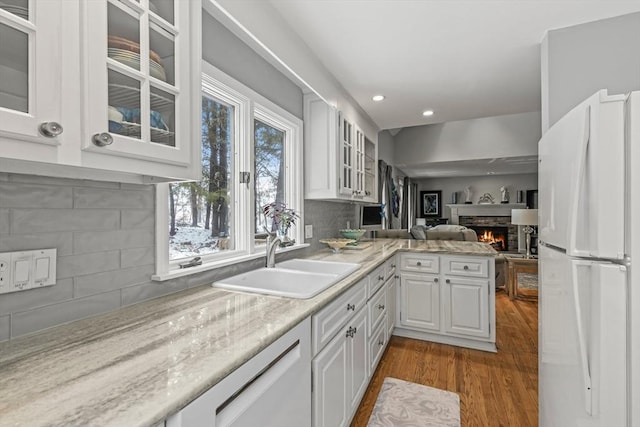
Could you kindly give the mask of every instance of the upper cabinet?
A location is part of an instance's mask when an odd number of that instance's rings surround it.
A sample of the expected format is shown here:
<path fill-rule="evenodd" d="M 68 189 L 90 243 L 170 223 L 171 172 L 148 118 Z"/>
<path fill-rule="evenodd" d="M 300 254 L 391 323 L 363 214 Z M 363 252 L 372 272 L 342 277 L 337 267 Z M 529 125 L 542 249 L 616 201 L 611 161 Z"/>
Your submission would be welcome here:
<path fill-rule="evenodd" d="M 41 1 L 15 0 L 3 0 L 0 6 L 0 135 L 50 145 L 57 145 L 56 137 L 63 131 L 61 121 L 61 29 L 62 21 L 60 0 Z"/>
<path fill-rule="evenodd" d="M 312 93 L 304 96 L 305 156 L 305 199 L 341 200 L 371 202 L 377 202 L 377 136 L 370 139 L 354 121 Z"/>
<path fill-rule="evenodd" d="M 146 177 L 151 181 L 190 179 L 198 177 L 200 151 L 199 136 L 201 36 L 201 1 L 157 0 L 84 0 L 77 2 L 60 1 L 1 0 L 14 6 L 0 6 L 0 36 L 8 34 L 11 42 L 0 45 L 0 76 L 8 69 L 17 83 L 0 81 L 0 135 L 11 149 L 0 154 L 1 158 L 25 161 L 21 170 L 30 173 L 46 170 L 46 174 L 89 177 L 96 171 L 96 179 L 104 179 L 105 174 Z M 5 170 L 11 162 L 0 162 Z"/>

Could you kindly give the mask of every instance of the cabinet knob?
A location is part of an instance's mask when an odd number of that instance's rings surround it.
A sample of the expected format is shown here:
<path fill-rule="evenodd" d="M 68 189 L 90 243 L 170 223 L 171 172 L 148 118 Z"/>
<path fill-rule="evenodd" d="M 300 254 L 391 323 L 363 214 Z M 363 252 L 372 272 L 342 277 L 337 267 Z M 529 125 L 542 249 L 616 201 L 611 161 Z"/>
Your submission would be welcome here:
<path fill-rule="evenodd" d="M 383 281 L 384 280 L 384 276 L 380 275 L 382 276 L 378 276 L 378 280 L 380 281 Z"/>
<path fill-rule="evenodd" d="M 417 266 L 421 266 L 422 264 L 419 260 L 416 264 Z"/>
<path fill-rule="evenodd" d="M 446 283 L 449 284 L 450 284 L 450 279 L 446 279 Z"/>
<path fill-rule="evenodd" d="M 434 280 L 434 283 L 438 283 L 439 281 L 439 279 L 437 278 L 432 279 Z"/>
<path fill-rule="evenodd" d="M 376 307 L 380 310 L 384 310 L 385 306 L 386 305 L 380 304 Z"/>
<path fill-rule="evenodd" d="M 63 133 L 63 127 L 59 123 L 55 122 L 44 122 L 39 125 L 38 129 L 40 133 L 44 136 L 49 138 L 53 138 Z"/>
<path fill-rule="evenodd" d="M 396 265 L 395 264 L 391 264 L 390 267 L 392 268 L 396 268 Z"/>
<path fill-rule="evenodd" d="M 384 340 L 379 340 L 378 345 L 380 346 L 384 345 Z"/>
<path fill-rule="evenodd" d="M 93 135 L 92 137 L 92 141 L 94 145 L 101 147 L 105 146 L 110 145 L 113 143 L 113 138 L 108 132 L 104 132 L 102 133 L 98 133 Z"/>
<path fill-rule="evenodd" d="M 347 311 L 355 311 L 355 304 L 347 304 Z"/>
<path fill-rule="evenodd" d="M 466 265 L 464 265 L 463 269 L 465 270 L 469 270 L 469 267 Z"/>

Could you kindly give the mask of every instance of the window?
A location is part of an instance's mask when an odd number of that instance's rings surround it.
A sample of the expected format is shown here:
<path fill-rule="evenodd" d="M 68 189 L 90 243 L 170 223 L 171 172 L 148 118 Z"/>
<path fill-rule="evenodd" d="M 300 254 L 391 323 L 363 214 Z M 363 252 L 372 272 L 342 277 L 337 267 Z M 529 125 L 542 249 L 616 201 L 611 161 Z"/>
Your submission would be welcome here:
<path fill-rule="evenodd" d="M 156 230 L 157 236 L 157 273 L 154 279 L 160 280 L 263 256 L 266 233 L 275 231 L 270 219 L 264 215 L 264 206 L 273 202 L 294 210 L 301 218 L 289 229 L 288 236 L 300 247 L 303 242 L 301 121 L 287 112 L 208 64 L 203 65 L 201 138 L 202 174 L 200 181 L 158 185 Z M 203 262 L 203 266 L 177 271 L 180 265 L 198 256 Z"/>

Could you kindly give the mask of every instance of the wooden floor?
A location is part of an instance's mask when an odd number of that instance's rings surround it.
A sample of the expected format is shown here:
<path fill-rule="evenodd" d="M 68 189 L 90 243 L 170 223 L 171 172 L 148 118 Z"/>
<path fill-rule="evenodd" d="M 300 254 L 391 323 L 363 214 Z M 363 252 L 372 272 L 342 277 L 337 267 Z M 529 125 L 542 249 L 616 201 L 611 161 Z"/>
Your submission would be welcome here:
<path fill-rule="evenodd" d="M 501 290 L 496 293 L 497 354 L 399 337 L 392 338 L 364 396 L 351 426 L 366 426 L 384 378 L 393 377 L 458 393 L 461 401 L 461 411 L 462 427 L 491 427 L 496 426 L 525 427 L 538 425 L 537 376 L 537 301 L 521 300 L 510 301 L 507 295 Z"/>

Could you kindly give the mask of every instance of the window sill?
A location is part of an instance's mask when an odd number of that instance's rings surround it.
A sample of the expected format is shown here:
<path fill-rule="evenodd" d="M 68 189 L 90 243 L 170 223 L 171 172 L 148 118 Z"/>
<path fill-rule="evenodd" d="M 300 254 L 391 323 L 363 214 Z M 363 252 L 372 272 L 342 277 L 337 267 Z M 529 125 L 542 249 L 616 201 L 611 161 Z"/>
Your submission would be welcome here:
<path fill-rule="evenodd" d="M 151 276 L 152 281 L 164 281 L 199 273 L 210 270 L 235 264 L 265 257 L 265 253 L 255 253 L 246 255 L 209 262 L 198 266 L 181 269 L 175 269 L 163 274 L 156 274 Z M 307 243 L 276 249 L 276 254 L 280 254 L 290 252 L 308 247 L 311 245 Z"/>

